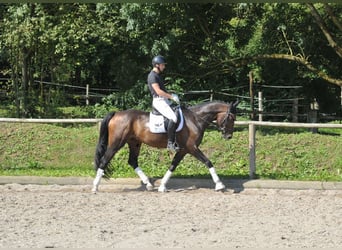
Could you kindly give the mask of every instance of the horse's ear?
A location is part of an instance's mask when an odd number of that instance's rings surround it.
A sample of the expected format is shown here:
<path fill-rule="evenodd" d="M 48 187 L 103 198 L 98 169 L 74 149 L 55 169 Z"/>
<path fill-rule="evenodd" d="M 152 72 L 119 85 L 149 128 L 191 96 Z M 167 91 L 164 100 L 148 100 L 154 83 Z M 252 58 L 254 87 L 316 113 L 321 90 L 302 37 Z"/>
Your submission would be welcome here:
<path fill-rule="evenodd" d="M 238 99 L 233 103 L 233 107 L 237 107 L 240 102 L 240 100 Z"/>

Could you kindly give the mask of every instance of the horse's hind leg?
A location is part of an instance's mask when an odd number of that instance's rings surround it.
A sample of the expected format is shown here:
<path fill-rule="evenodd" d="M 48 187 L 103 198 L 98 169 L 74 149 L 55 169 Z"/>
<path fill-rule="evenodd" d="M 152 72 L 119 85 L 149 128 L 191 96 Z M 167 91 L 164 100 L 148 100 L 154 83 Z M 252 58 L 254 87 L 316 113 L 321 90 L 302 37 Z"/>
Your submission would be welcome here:
<path fill-rule="evenodd" d="M 128 143 L 129 145 L 129 158 L 128 162 L 130 166 L 131 165 L 136 173 L 144 184 L 146 185 L 146 189 L 149 191 L 153 190 L 153 185 L 151 184 L 149 179 L 138 165 L 138 157 L 140 152 L 141 144 L 141 143 L 136 141 L 132 141 Z"/>
<path fill-rule="evenodd" d="M 106 151 L 102 158 L 101 158 L 99 166 L 97 170 L 96 176 L 93 182 L 93 185 L 92 192 L 95 193 L 98 191 L 98 188 L 103 175 L 104 175 L 105 169 L 108 165 L 110 161 L 118 150 L 113 147 L 109 147 Z"/>

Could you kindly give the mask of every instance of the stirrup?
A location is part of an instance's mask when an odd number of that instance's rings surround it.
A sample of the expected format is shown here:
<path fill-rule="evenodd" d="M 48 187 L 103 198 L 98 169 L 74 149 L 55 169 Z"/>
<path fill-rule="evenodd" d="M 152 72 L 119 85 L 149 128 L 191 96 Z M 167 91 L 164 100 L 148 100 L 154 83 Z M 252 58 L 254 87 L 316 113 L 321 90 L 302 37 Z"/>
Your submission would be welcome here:
<path fill-rule="evenodd" d="M 168 141 L 167 148 L 168 150 L 173 151 L 179 151 L 180 149 L 176 143 L 174 142 Z"/>

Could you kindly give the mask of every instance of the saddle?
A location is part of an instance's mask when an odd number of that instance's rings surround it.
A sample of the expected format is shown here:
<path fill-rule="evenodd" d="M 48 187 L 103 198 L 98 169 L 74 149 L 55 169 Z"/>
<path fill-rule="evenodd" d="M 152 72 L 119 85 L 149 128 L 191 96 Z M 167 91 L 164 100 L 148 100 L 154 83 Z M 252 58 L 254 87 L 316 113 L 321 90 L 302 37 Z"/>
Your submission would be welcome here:
<path fill-rule="evenodd" d="M 167 131 L 167 127 L 169 119 L 163 116 L 159 111 L 152 107 L 152 111 L 150 113 L 149 118 L 149 122 L 148 127 L 150 128 L 150 132 L 155 133 L 166 133 Z M 173 108 L 173 110 L 175 113 L 177 117 L 176 132 L 180 131 L 183 127 L 184 123 L 184 119 L 183 114 L 181 108 L 178 106 Z"/>

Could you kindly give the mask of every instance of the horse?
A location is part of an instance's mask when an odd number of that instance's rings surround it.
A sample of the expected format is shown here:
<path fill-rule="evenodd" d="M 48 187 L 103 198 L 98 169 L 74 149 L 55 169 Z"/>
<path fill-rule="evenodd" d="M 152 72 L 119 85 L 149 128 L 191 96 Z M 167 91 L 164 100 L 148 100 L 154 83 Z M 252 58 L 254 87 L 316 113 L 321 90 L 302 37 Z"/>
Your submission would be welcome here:
<path fill-rule="evenodd" d="M 150 181 L 138 164 L 138 158 L 142 144 L 145 144 L 159 149 L 166 148 L 167 142 L 167 133 L 151 133 L 149 127 L 149 112 L 131 109 L 115 112 L 110 112 L 103 119 L 101 123 L 99 138 L 95 152 L 94 167 L 96 175 L 93 184 L 92 193 L 97 192 L 102 177 L 109 178 L 113 171 L 108 166 L 111 160 L 118 151 L 127 143 L 129 148 L 129 156 L 128 163 L 134 170 L 149 191 L 153 190 L 154 188 Z M 190 154 L 206 165 L 210 173 L 215 186 L 215 191 L 224 191 L 225 186 L 218 176 L 212 163 L 199 148 L 201 142 L 205 131 L 211 124 L 215 124 L 218 130 L 222 132 L 222 137 L 227 140 L 232 138 L 238 105 L 239 101 L 227 103 L 218 101 L 206 102 L 193 106 L 186 107 L 182 105 L 182 110 L 184 121 L 183 128 L 176 133 L 176 142 L 181 149 L 175 153 L 170 166 L 161 180 L 158 190 L 160 192 L 167 192 L 166 186 L 173 173 L 186 154 Z"/>

